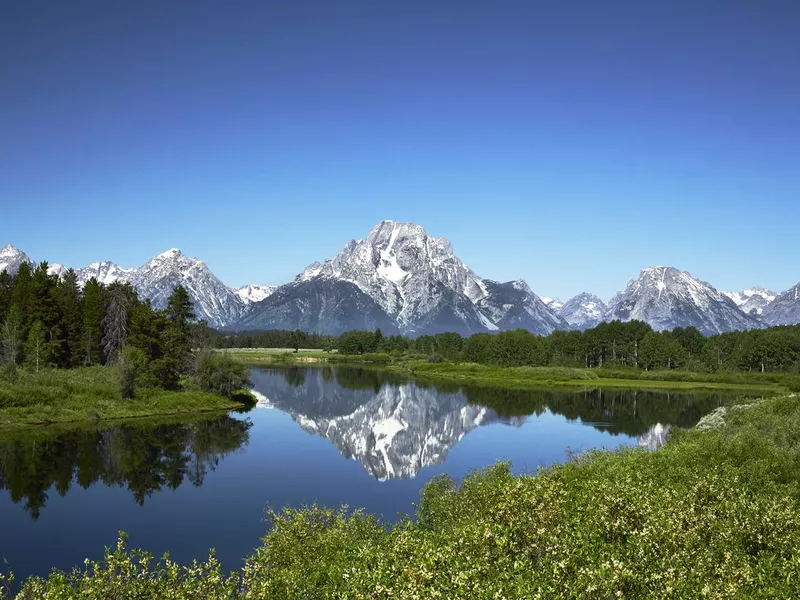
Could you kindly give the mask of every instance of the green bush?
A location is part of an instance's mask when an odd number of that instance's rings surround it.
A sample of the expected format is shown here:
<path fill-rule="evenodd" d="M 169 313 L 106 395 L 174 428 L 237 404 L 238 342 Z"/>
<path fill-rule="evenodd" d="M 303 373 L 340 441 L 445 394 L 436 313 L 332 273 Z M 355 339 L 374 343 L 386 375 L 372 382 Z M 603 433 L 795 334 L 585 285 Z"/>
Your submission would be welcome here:
<path fill-rule="evenodd" d="M 231 398 L 236 391 L 249 385 L 249 374 L 246 366 L 233 360 L 229 355 L 222 353 L 201 352 L 197 358 L 195 377 L 200 390 Z"/>

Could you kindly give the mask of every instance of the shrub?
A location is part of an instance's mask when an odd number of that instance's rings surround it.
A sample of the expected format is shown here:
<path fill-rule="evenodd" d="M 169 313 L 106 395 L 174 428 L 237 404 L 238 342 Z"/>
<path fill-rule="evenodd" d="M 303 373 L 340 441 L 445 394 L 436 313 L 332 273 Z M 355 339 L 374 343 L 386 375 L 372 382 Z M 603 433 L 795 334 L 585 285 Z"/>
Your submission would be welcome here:
<path fill-rule="evenodd" d="M 230 399 L 236 391 L 249 385 L 248 370 L 246 366 L 235 361 L 226 354 L 207 351 L 199 354 L 197 360 L 195 378 L 201 390 L 221 395 Z"/>

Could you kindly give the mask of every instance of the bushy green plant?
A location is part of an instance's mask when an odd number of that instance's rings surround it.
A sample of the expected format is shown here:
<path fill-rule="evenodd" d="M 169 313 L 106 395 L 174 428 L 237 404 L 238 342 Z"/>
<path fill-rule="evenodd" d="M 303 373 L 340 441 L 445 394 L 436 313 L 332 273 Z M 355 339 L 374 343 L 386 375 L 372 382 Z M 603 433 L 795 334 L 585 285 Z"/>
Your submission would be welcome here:
<path fill-rule="evenodd" d="M 195 378 L 200 389 L 204 391 L 217 394 L 229 398 L 238 390 L 249 385 L 249 376 L 247 367 L 235 361 L 226 354 L 207 351 L 198 354 L 195 372 Z"/>

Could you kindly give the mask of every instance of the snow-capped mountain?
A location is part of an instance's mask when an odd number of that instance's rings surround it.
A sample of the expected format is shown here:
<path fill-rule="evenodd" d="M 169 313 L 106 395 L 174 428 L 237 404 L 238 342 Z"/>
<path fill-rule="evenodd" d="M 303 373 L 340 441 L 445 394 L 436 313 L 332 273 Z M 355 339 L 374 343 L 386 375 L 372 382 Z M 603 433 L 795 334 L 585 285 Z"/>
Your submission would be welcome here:
<path fill-rule="evenodd" d="M 371 314 L 374 321 L 379 320 L 371 304 L 375 305 L 399 331 L 413 335 L 451 331 L 467 334 L 486 331 L 494 331 L 512 326 L 525 326 L 538 333 L 548 333 L 563 323 L 524 283 L 499 284 L 480 278 L 456 256 L 448 240 L 429 236 L 419 224 L 383 221 L 374 227 L 364 240 L 351 240 L 333 259 L 310 265 L 297 278 L 254 307 L 257 314 L 250 315 L 237 328 L 259 328 L 285 320 L 289 315 L 306 313 L 309 306 L 321 306 L 323 310 L 337 304 L 336 296 L 325 288 L 335 287 Z M 337 318 L 324 322 L 328 333 L 360 327 L 364 320 L 347 321 L 344 311 L 338 310 Z"/>
<path fill-rule="evenodd" d="M 800 282 L 788 290 L 779 295 L 765 307 L 762 313 L 762 318 L 764 322 L 771 326 L 784 325 L 792 325 L 800 323 Z"/>
<path fill-rule="evenodd" d="M 67 274 L 68 269 L 62 265 L 57 263 L 52 264 L 48 264 L 48 268 L 47 271 L 48 275 L 54 275 L 60 278 Z"/>
<path fill-rule="evenodd" d="M 564 305 L 564 304 L 560 299 L 556 298 L 552 298 L 544 296 L 539 297 L 543 303 L 553 312 L 558 313 Z"/>
<path fill-rule="evenodd" d="M 235 290 L 240 299 L 246 304 L 250 304 L 261 301 L 265 299 L 275 292 L 278 286 L 252 285 L 246 285 Z"/>
<path fill-rule="evenodd" d="M 33 261 L 22 251 L 10 245 L 5 245 L 0 251 L 0 273 L 5 270 L 10 274 L 15 274 L 18 270 L 20 265 L 24 262 L 33 265 Z"/>
<path fill-rule="evenodd" d="M 125 269 L 109 261 L 94 262 L 76 271 L 78 282 L 81 287 L 90 279 L 93 277 L 101 284 L 108 285 L 117 281 L 128 282 L 135 272 L 135 269 Z"/>
<path fill-rule="evenodd" d="M 573 329 L 583 330 L 592 328 L 602 321 L 607 310 L 607 306 L 601 299 L 594 295 L 587 293 L 582 293 L 567 301 L 560 309 L 559 314 Z"/>
<path fill-rule="evenodd" d="M 761 315 L 765 307 L 773 301 L 779 295 L 770 290 L 760 287 L 754 287 L 738 292 L 721 291 L 722 294 L 730 298 L 745 313 L 757 315 Z"/>
<path fill-rule="evenodd" d="M 245 310 L 245 304 L 236 292 L 222 283 L 203 262 L 196 258 L 183 255 L 178 249 L 170 249 L 154 257 L 137 269 L 127 275 L 126 281 L 133 285 L 141 297 L 150 299 L 153 306 L 158 309 L 166 308 L 168 298 L 176 287 L 181 284 L 188 292 L 194 303 L 195 314 L 198 319 L 206 319 L 213 327 L 224 327 L 241 319 Z"/>
<path fill-rule="evenodd" d="M 643 269 L 638 279 L 631 280 L 625 290 L 617 294 L 609 303 L 605 318 L 609 320 L 618 319 L 622 321 L 641 320 L 651 325 L 655 330 L 663 330 L 691 326 L 708 335 L 730 331 L 757 328 L 763 326 L 758 319 L 741 311 L 731 299 L 718 291 L 709 284 L 694 278 L 687 272 L 672 267 L 660 266 Z"/>

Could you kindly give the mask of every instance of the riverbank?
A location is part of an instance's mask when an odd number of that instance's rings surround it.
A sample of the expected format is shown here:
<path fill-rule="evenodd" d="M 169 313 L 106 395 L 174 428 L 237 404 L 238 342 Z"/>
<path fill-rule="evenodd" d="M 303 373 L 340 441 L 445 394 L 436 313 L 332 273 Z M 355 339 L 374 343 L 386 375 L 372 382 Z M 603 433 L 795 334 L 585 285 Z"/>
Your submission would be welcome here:
<path fill-rule="evenodd" d="M 24 584 L 19 600 L 54 596 L 62 598 L 103 597 L 112 594 L 154 599 L 165 595 L 240 598 L 424 598 L 431 597 L 494 598 L 616 598 L 787 598 L 800 596 L 800 494 L 800 399 L 794 394 L 759 401 L 746 410 L 729 411 L 711 430 L 676 431 L 665 447 L 653 453 L 639 449 L 584 454 L 533 475 L 512 476 L 504 464 L 472 475 L 459 485 L 445 477 L 433 480 L 422 493 L 415 516 L 390 527 L 363 513 L 315 507 L 271 513 L 271 528 L 241 570 L 226 575 L 213 555 L 206 563 L 185 567 L 127 549 L 124 537 L 107 554 L 105 561 L 90 563 L 72 575 L 55 574 L 46 579 L 31 579 Z"/>
<path fill-rule="evenodd" d="M 742 372 L 700 373 L 676 370 L 672 371 L 644 371 L 637 369 L 595 369 L 560 367 L 502 367 L 472 363 L 446 362 L 433 363 L 420 359 L 382 354 L 349 355 L 312 350 L 302 350 L 296 353 L 286 349 L 233 349 L 224 351 L 236 360 L 250 366 L 269 365 L 287 365 L 311 366 L 322 363 L 377 368 L 406 375 L 420 380 L 509 387 L 523 389 L 536 389 L 558 387 L 568 387 L 584 389 L 610 388 L 647 389 L 670 391 L 693 390 L 722 390 L 773 395 L 800 390 L 800 377 L 784 374 Z"/>
<path fill-rule="evenodd" d="M 0 431 L 11 428 L 60 423 L 90 422 L 207 412 L 224 412 L 242 408 L 245 403 L 208 393 L 194 390 L 168 391 L 153 388 L 137 389 L 134 399 L 122 400 L 117 373 L 112 369 L 98 366 L 65 370 L 46 370 L 36 373 L 18 370 L 13 377 L 0 381 Z M 249 396 L 239 396 L 245 402 L 249 401 Z"/>

